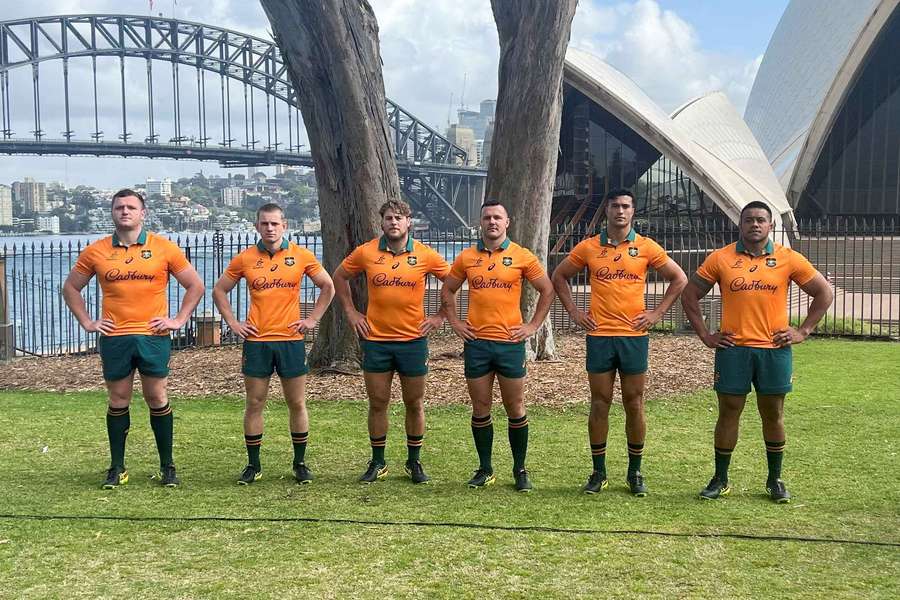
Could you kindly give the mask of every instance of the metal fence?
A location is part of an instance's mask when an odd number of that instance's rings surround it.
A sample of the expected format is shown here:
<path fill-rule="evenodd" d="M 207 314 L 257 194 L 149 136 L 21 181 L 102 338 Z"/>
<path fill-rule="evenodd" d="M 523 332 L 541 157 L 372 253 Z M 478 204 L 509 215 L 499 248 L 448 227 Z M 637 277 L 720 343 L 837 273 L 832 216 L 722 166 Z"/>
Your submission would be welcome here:
<path fill-rule="evenodd" d="M 801 224 L 799 236 L 795 232 L 775 231 L 775 242 L 791 245 L 810 259 L 835 287 L 835 301 L 816 331 L 821 334 L 870 338 L 900 338 L 900 235 L 894 222 L 862 223 L 835 221 Z M 12 341 L 16 354 L 48 356 L 96 351 L 97 335 L 84 333 L 61 299 L 61 286 L 88 240 L 60 242 L 27 242 L 4 245 L 0 257 L 0 333 Z M 190 322 L 172 339 L 175 347 L 237 343 L 237 338 L 229 331 L 212 302 L 211 290 L 233 256 L 256 242 L 256 237 L 248 234 L 215 233 L 211 234 L 190 234 L 172 237 L 196 268 L 207 289 Z M 738 239 L 734 225 L 722 222 L 675 228 L 668 224 L 635 224 L 639 232 L 656 239 L 690 276 L 711 250 Z M 452 261 L 461 250 L 475 243 L 478 237 L 470 233 L 424 232 L 415 236 Z M 595 232 L 560 228 L 550 235 L 548 271 L 553 269 L 576 244 Z M 795 324 L 805 316 L 810 300 L 795 284 L 789 292 L 788 313 Z M 678 302 L 654 329 L 673 332 L 690 330 Z M 591 295 L 588 274 L 584 271 L 571 280 L 575 303 L 586 310 Z M 717 326 L 721 312 L 721 298 L 716 288 L 701 301 L 702 310 L 711 327 Z M 658 305 L 665 291 L 665 281 L 652 271 L 646 282 L 646 299 L 649 309 Z M 243 280 L 229 294 L 237 318 L 245 319 L 250 300 Z M 95 277 L 83 292 L 90 314 L 99 319 L 102 294 Z M 301 312 L 308 315 L 317 297 L 317 288 L 305 278 L 300 292 Z M 323 240 L 317 234 L 293 235 L 293 241 L 310 249 L 321 261 Z M 426 311 L 432 315 L 439 307 L 439 282 L 429 276 L 426 288 Z M 555 329 L 574 329 L 573 323 L 557 300 L 550 311 Z M 170 313 L 176 312 L 184 292 L 172 278 L 168 289 Z M 461 314 L 467 307 L 467 288 L 463 286 L 458 302 Z"/>

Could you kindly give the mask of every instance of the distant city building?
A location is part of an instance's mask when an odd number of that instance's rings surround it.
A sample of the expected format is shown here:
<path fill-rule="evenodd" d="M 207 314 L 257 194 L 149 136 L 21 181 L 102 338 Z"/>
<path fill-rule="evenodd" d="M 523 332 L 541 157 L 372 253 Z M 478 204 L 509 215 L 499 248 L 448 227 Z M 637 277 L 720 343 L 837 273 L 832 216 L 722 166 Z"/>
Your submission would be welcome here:
<path fill-rule="evenodd" d="M 480 103 L 479 111 L 470 110 L 461 108 L 457 111 L 458 119 L 458 124 L 463 127 L 467 127 L 473 130 L 475 139 L 485 139 L 486 131 L 489 124 L 493 123 L 495 114 L 496 101 L 487 98 Z"/>
<path fill-rule="evenodd" d="M 222 205 L 228 207 L 242 207 L 245 194 L 245 190 L 239 187 L 230 186 L 222 188 L 221 193 L 221 197 Z"/>
<path fill-rule="evenodd" d="M 31 178 L 25 177 L 23 182 L 14 182 L 12 188 L 12 194 L 14 199 L 21 204 L 25 212 L 44 213 L 49 212 L 50 208 L 48 202 L 46 184 L 42 182 L 36 182 Z"/>
<path fill-rule="evenodd" d="M 55 234 L 60 234 L 60 224 L 59 217 L 55 215 L 51 216 L 39 215 L 36 220 L 36 225 L 35 227 L 36 231 L 43 231 Z"/>
<path fill-rule="evenodd" d="M 0 226 L 13 226 L 12 200 L 12 191 L 10 187 L 4 185 L 0 185 Z"/>
<path fill-rule="evenodd" d="M 451 142 L 464 150 L 467 154 L 467 159 L 466 164 L 472 166 L 476 165 L 478 161 L 478 152 L 475 134 L 471 128 L 456 124 L 452 124 L 447 131 L 447 137 Z"/>
<path fill-rule="evenodd" d="M 168 198 L 172 196 L 172 181 L 170 178 L 166 178 L 160 181 L 158 180 L 148 178 L 146 181 L 146 192 L 148 197 L 156 196 L 160 196 Z"/>

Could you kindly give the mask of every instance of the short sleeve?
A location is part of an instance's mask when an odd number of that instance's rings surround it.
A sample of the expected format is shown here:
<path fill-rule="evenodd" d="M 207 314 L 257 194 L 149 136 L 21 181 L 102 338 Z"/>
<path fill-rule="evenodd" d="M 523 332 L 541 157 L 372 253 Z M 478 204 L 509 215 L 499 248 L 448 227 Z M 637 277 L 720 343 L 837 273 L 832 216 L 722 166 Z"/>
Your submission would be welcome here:
<path fill-rule="evenodd" d="M 669 258 L 665 250 L 656 241 L 651 239 L 648 244 L 650 252 L 649 253 L 649 264 L 653 269 L 658 269 L 668 263 Z"/>
<path fill-rule="evenodd" d="M 539 278 L 546 275 L 546 272 L 538 259 L 530 250 L 524 249 L 525 264 L 523 266 L 525 278 L 530 281 L 534 281 Z"/>
<path fill-rule="evenodd" d="M 451 268 L 447 261 L 436 251 L 432 248 L 429 248 L 430 256 L 430 267 L 429 272 L 440 279 L 444 278 L 450 273 Z"/>
<path fill-rule="evenodd" d="M 462 251 L 455 259 L 451 267 L 449 274 L 452 277 L 459 280 L 465 280 L 467 276 L 465 263 L 466 261 L 466 251 Z"/>
<path fill-rule="evenodd" d="M 355 249 L 342 261 L 341 266 L 347 272 L 354 275 L 363 271 L 365 267 L 364 254 L 365 245 L 361 245 Z"/>
<path fill-rule="evenodd" d="M 807 258 L 798 252 L 792 250 L 791 259 L 791 266 L 790 279 L 800 285 L 804 285 L 813 279 L 818 272 L 816 268 L 811 263 Z"/>
<path fill-rule="evenodd" d="M 304 274 L 308 276 L 315 276 L 324 270 L 324 268 L 313 253 L 307 248 L 302 248 L 301 251 L 305 265 L 304 270 Z"/>
<path fill-rule="evenodd" d="M 82 251 L 73 267 L 73 270 L 85 276 L 89 277 L 95 274 L 96 270 L 95 252 L 94 247 L 89 245 Z"/>
<path fill-rule="evenodd" d="M 719 280 L 718 257 L 716 252 L 714 252 L 708 256 L 696 271 L 696 275 L 711 284 L 715 284 Z"/>
<path fill-rule="evenodd" d="M 239 253 L 233 257 L 224 273 L 229 278 L 234 281 L 239 281 L 244 276 L 243 259 L 243 253 Z"/>
<path fill-rule="evenodd" d="M 595 238 L 590 238 L 581 242 L 574 247 L 567 257 L 570 262 L 580 269 L 585 267 L 589 261 L 589 253 L 588 244 L 592 242 Z"/>
<path fill-rule="evenodd" d="M 168 241 L 167 254 L 168 269 L 170 273 L 176 274 L 190 267 L 190 263 L 187 259 L 183 251 L 174 242 Z"/>

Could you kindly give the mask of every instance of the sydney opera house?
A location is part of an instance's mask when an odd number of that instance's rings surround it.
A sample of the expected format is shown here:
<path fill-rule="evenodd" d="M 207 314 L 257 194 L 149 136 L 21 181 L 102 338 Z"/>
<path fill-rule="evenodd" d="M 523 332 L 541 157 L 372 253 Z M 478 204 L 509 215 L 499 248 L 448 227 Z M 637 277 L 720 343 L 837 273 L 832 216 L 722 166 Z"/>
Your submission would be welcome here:
<path fill-rule="evenodd" d="M 723 93 L 714 92 L 692 100 L 668 115 L 625 75 L 592 55 L 571 48 L 567 54 L 564 77 L 564 105 L 552 222 L 593 228 L 601 218 L 600 203 L 606 191 L 620 186 L 635 190 L 638 221 L 664 222 L 685 227 L 706 220 L 727 218 L 733 222 L 746 202 L 764 199 L 787 229 L 795 228 L 798 219 L 853 217 L 868 219 L 897 216 L 900 209 L 900 0 L 792 0 L 775 30 L 756 77 L 743 118 Z"/>

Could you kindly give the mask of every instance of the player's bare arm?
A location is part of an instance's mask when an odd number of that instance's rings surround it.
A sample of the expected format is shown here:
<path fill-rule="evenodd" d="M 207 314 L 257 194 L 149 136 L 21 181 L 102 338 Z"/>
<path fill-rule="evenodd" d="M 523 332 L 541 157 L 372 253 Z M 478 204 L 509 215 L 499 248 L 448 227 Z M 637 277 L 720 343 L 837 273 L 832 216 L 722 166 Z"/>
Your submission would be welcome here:
<path fill-rule="evenodd" d="M 588 331 L 592 331 L 597 329 L 597 325 L 590 313 L 577 308 L 572 297 L 571 288 L 568 281 L 582 270 L 566 257 L 557 267 L 553 272 L 551 280 L 557 296 L 565 309 L 575 322 L 579 326 Z"/>
<path fill-rule="evenodd" d="M 653 311 L 642 311 L 633 321 L 635 330 L 645 331 L 660 321 L 681 294 L 687 284 L 687 277 L 679 265 L 674 260 L 670 259 L 656 271 L 669 283 L 659 305 Z"/>
<path fill-rule="evenodd" d="M 727 332 L 720 332 L 710 333 L 707 328 L 702 316 L 699 303 L 700 299 L 706 296 L 713 287 L 713 283 L 707 281 L 695 273 L 688 282 L 681 295 L 683 309 L 695 332 L 708 348 L 721 348 L 734 346 L 731 334 Z"/>

